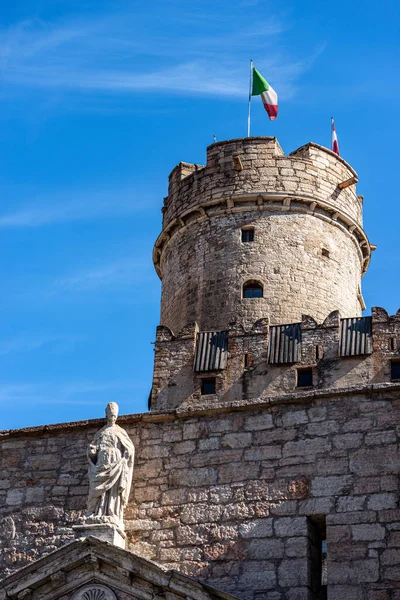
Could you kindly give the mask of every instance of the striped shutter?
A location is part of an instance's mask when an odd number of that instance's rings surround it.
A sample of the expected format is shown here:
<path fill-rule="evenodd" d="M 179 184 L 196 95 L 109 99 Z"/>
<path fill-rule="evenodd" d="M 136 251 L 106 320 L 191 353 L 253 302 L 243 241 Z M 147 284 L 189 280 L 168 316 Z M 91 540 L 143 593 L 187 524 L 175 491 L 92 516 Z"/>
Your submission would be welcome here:
<path fill-rule="evenodd" d="M 342 357 L 364 355 L 372 353 L 372 317 L 362 317 L 360 318 L 351 318 L 341 319 L 340 346 L 339 355 Z"/>
<path fill-rule="evenodd" d="M 222 331 L 218 332 L 198 332 L 196 339 L 196 346 L 193 371 L 197 372 L 219 370 L 226 369 L 228 341 L 228 331 Z"/>
<path fill-rule="evenodd" d="M 295 324 L 271 326 L 269 330 L 269 345 L 268 362 L 271 364 L 290 363 L 299 362 L 301 359 L 301 323 L 293 323 Z"/>

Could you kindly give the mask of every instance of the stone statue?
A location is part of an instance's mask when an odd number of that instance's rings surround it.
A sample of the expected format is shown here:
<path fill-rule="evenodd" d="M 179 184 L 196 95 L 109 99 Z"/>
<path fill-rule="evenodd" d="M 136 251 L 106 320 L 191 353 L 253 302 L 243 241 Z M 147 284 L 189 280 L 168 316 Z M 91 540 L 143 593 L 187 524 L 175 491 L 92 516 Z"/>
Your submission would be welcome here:
<path fill-rule="evenodd" d="M 88 448 L 89 470 L 89 490 L 88 507 L 85 519 L 86 523 L 113 523 L 123 529 L 123 511 L 128 499 L 131 486 L 134 458 L 134 446 L 125 430 L 117 425 L 118 407 L 117 403 L 111 402 L 106 407 L 107 424 L 98 431 Z"/>

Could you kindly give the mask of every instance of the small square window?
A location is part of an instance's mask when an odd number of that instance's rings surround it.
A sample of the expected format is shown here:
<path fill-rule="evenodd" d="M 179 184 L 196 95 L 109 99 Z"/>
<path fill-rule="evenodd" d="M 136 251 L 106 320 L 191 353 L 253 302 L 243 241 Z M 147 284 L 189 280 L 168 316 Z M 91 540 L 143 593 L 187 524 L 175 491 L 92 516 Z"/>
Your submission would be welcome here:
<path fill-rule="evenodd" d="M 313 377 L 312 368 L 307 368 L 303 369 L 298 369 L 297 372 L 297 387 L 311 387 L 313 384 Z"/>
<path fill-rule="evenodd" d="M 392 362 L 391 360 L 391 380 L 400 380 L 400 361 L 396 360 L 397 361 L 393 360 Z"/>
<path fill-rule="evenodd" d="M 326 248 L 322 248 L 322 256 L 324 256 L 324 257 L 328 258 L 330 257 L 330 253 L 328 249 Z"/>
<path fill-rule="evenodd" d="M 201 394 L 204 395 L 215 394 L 216 392 L 216 378 L 209 378 L 205 379 L 201 379 Z"/>
<path fill-rule="evenodd" d="M 254 228 L 245 228 L 247 229 L 242 229 L 242 242 L 246 243 L 249 242 L 253 242 L 254 240 Z"/>

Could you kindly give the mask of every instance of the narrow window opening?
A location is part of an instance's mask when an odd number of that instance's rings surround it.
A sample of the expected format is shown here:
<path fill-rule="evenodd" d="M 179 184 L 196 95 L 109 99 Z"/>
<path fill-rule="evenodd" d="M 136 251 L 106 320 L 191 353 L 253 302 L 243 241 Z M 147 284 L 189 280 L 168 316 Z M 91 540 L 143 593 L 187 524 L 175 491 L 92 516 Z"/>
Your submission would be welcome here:
<path fill-rule="evenodd" d="M 247 228 L 243 228 L 241 231 L 242 236 L 241 238 L 243 243 L 247 243 L 255 241 L 254 240 L 254 232 L 255 232 L 254 228 L 249 228 L 251 227 Z"/>
<path fill-rule="evenodd" d="M 309 578 L 311 590 L 311 598 L 314 600 L 327 600 L 327 570 L 328 566 L 326 536 L 326 515 L 316 515 L 308 518 L 308 558 Z"/>
<path fill-rule="evenodd" d="M 391 363 L 391 380 L 394 381 L 400 380 L 400 361 L 398 360 L 392 360 Z"/>
<path fill-rule="evenodd" d="M 396 351 L 396 347 L 395 340 L 394 338 L 390 338 L 389 343 L 389 349 L 391 352 L 395 352 Z"/>
<path fill-rule="evenodd" d="M 201 395 L 205 395 L 214 394 L 216 393 L 216 379 L 215 377 L 213 378 L 205 378 L 201 380 Z"/>
<path fill-rule="evenodd" d="M 244 367 L 245 369 L 248 368 L 249 364 L 249 357 L 248 353 L 245 353 L 244 356 Z"/>
<path fill-rule="evenodd" d="M 313 375 L 312 368 L 305 368 L 301 369 L 297 369 L 297 387 L 309 387 L 313 386 Z"/>
<path fill-rule="evenodd" d="M 256 282 L 248 282 L 243 285 L 243 298 L 259 298 L 263 297 L 263 287 L 260 283 Z"/>
<path fill-rule="evenodd" d="M 320 358 L 320 350 L 318 345 L 316 345 L 315 348 L 315 359 L 317 362 Z"/>
<path fill-rule="evenodd" d="M 322 256 L 329 258 L 330 257 L 330 253 L 328 249 L 326 248 L 322 248 Z"/>

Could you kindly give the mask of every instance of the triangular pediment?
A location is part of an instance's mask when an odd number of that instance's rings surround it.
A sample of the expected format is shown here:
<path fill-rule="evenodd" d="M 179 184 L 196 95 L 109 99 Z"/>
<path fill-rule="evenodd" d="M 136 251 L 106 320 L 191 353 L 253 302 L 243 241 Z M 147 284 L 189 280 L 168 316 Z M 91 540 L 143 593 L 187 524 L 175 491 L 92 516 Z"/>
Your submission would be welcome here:
<path fill-rule="evenodd" d="M 76 540 L 19 570 L 0 582 L 0 600 L 223 600 L 236 600 L 232 596 L 176 571 L 166 569 L 149 560 L 93 537 L 89 537 Z"/>

